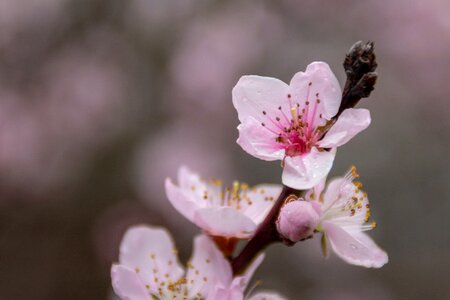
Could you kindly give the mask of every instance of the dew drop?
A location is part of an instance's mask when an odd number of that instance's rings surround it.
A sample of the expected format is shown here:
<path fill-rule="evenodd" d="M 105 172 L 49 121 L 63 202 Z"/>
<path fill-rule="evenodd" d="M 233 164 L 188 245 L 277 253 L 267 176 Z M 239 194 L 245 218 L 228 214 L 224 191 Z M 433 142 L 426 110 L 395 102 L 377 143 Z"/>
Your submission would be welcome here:
<path fill-rule="evenodd" d="M 358 249 L 358 247 L 356 245 L 352 244 L 350 244 L 350 247 L 354 250 Z"/>

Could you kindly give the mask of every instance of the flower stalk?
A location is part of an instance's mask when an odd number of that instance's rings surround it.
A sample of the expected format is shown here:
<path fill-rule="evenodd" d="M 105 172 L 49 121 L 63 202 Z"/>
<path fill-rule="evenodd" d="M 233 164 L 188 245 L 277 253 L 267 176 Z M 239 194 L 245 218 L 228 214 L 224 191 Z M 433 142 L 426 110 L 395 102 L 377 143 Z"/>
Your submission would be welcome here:
<path fill-rule="evenodd" d="M 276 228 L 276 222 L 279 212 L 287 197 L 291 195 L 298 196 L 303 192 L 283 185 L 283 188 L 275 203 L 266 217 L 256 231 L 254 235 L 246 245 L 239 255 L 234 258 L 231 262 L 233 273 L 235 275 L 242 274 L 259 253 L 269 245 L 275 242 L 281 242 L 282 240 Z"/>

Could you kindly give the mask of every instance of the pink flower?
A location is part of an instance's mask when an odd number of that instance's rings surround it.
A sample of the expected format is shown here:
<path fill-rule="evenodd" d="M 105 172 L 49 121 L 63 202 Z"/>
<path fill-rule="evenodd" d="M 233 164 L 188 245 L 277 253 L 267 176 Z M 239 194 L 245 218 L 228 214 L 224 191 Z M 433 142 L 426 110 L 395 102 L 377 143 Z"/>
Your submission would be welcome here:
<path fill-rule="evenodd" d="M 362 186 L 360 182 L 354 182 L 354 179 L 358 177 L 354 166 L 345 176 L 332 180 L 324 193 L 324 184 L 321 184 L 307 193 L 306 198 L 314 203 L 319 204 L 321 213 L 320 221 L 316 231 L 323 232 L 322 245 L 326 255 L 326 245 L 329 243 L 334 252 L 342 259 L 351 264 L 367 267 L 379 268 L 388 262 L 388 257 L 385 251 L 378 247 L 372 239 L 364 232 L 372 229 L 376 227 L 376 222 L 368 223 L 370 216 L 370 208 L 367 194 L 361 190 Z"/>
<path fill-rule="evenodd" d="M 320 211 L 317 211 L 317 207 L 314 207 L 313 203 L 307 201 L 295 199 L 286 203 L 281 209 L 277 221 L 277 229 L 283 238 L 287 239 L 292 242 L 297 242 L 307 238 L 312 237 L 315 229 L 319 222 L 319 215 Z"/>
<path fill-rule="evenodd" d="M 322 62 L 314 62 L 307 66 L 306 71 L 295 74 L 289 85 L 275 78 L 255 76 L 242 76 L 233 90 L 233 103 L 237 111 L 241 123 L 238 127 L 239 135 L 237 142 L 246 152 L 258 158 L 269 161 L 278 160 L 283 160 L 284 168 L 282 178 L 283 184 L 296 189 L 309 189 L 316 185 L 327 176 L 334 160 L 336 147 L 343 145 L 358 133 L 368 127 L 370 123 L 370 112 L 365 109 L 346 109 L 335 122 L 330 120 L 337 114 L 341 100 L 341 91 L 338 81 L 326 63 Z"/>
<path fill-rule="evenodd" d="M 221 182 L 217 180 L 204 181 L 197 174 L 193 173 L 186 167 L 180 167 L 178 174 L 178 186 L 172 183 L 171 179 L 166 179 L 165 187 L 168 198 L 172 204 L 181 214 L 211 235 L 216 236 L 243 238 L 248 238 L 252 236 L 257 226 L 262 222 L 274 203 L 281 191 L 281 186 L 268 184 L 255 186 L 251 188 L 247 185 L 234 182 L 233 187 L 224 189 Z"/>
<path fill-rule="evenodd" d="M 139 226 L 128 230 L 123 239 L 120 248 L 119 264 L 113 265 L 111 270 L 112 284 L 115 292 L 121 299 L 134 300 L 173 299 L 215 299 L 219 300 L 244 299 L 243 292 L 255 270 L 263 260 L 263 255 L 258 256 L 248 269 L 244 275 L 233 278 L 230 264 L 207 236 L 201 235 L 194 238 L 194 247 L 192 259 L 187 263 L 188 268 L 186 273 L 178 261 L 176 249 L 170 235 L 163 229 Z M 267 299 L 280 299 L 275 297 Z"/>

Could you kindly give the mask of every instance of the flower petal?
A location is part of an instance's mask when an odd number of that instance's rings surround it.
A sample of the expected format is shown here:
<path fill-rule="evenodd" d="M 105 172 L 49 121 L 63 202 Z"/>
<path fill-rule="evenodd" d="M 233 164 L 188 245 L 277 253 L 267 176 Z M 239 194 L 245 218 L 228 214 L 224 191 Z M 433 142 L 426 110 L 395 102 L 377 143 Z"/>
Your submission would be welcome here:
<path fill-rule="evenodd" d="M 130 229 L 126 232 L 121 244 L 119 259 L 121 264 L 136 271 L 142 282 L 149 287 L 151 292 L 157 292 L 161 282 L 170 280 L 174 283 L 183 275 L 184 271 L 178 261 L 173 241 L 166 230 L 158 228 L 152 228 L 144 226 L 138 226 Z"/>
<path fill-rule="evenodd" d="M 312 188 L 306 192 L 305 196 L 305 200 L 312 201 L 318 201 L 322 193 L 325 188 L 326 184 L 326 177 L 324 177 L 321 181 Z"/>
<path fill-rule="evenodd" d="M 322 209 L 324 210 L 329 209 L 331 205 L 335 203 L 341 195 L 341 191 L 343 188 L 346 181 L 343 177 L 338 177 L 331 180 L 330 180 L 324 193 L 323 194 L 323 200 Z M 350 197 L 344 197 L 346 199 Z"/>
<path fill-rule="evenodd" d="M 334 148 L 329 151 L 320 151 L 315 148 L 312 148 L 310 153 L 304 155 L 292 157 L 285 157 L 285 165 L 282 176 L 282 181 L 285 185 L 295 189 L 306 190 L 311 188 L 320 183 L 323 178 L 327 176 L 332 166 L 336 152 Z"/>
<path fill-rule="evenodd" d="M 237 111 L 239 120 L 242 122 L 248 117 L 252 117 L 260 122 L 266 122 L 266 116 L 263 111 L 267 113 L 268 116 L 275 118 L 275 115 L 279 114 L 278 107 L 281 106 L 289 113 L 290 109 L 287 99 L 288 85 L 282 81 L 274 78 L 251 75 L 249 76 L 242 76 L 232 91 L 233 104 Z"/>
<path fill-rule="evenodd" d="M 150 294 L 146 289 L 143 283 L 136 272 L 132 269 L 122 265 L 112 265 L 111 272 L 112 284 L 114 291 L 121 299 L 134 300 L 151 300 Z"/>
<path fill-rule="evenodd" d="M 185 190 L 183 190 L 174 184 L 172 182 L 168 177 L 165 182 L 165 188 L 167 197 L 176 210 L 190 221 L 193 221 L 195 211 L 198 207 L 197 203 L 188 195 L 187 195 Z"/>
<path fill-rule="evenodd" d="M 242 276 L 238 276 L 234 278 L 231 284 L 227 286 L 223 285 L 217 285 L 212 295 L 206 299 L 210 300 L 221 300 L 240 299 L 244 299 L 244 291 L 252 277 L 257 268 L 262 262 L 264 258 L 264 254 L 260 254 L 250 265 Z"/>
<path fill-rule="evenodd" d="M 260 292 L 250 297 L 248 300 L 286 300 L 286 298 L 285 298 L 280 295 L 273 292 Z"/>
<path fill-rule="evenodd" d="M 276 200 L 280 194 L 282 189 L 282 185 L 270 184 L 261 184 L 251 188 L 246 191 L 241 192 L 240 197 L 242 199 L 240 203 L 240 211 L 248 217 L 257 225 L 261 223 L 269 212 Z M 246 201 L 246 199 L 250 199 L 250 201 Z"/>
<path fill-rule="evenodd" d="M 266 127 L 262 126 L 261 123 L 252 117 L 246 117 L 238 127 L 239 135 L 237 142 L 247 153 L 260 159 L 269 161 L 276 160 L 281 160 L 284 156 L 285 150 L 276 142 L 277 134 L 276 134 Z"/>
<path fill-rule="evenodd" d="M 218 199 L 218 189 L 208 184 L 203 180 L 202 180 L 198 174 L 193 172 L 187 166 L 181 166 L 178 171 L 178 186 L 173 183 L 168 177 L 165 182 L 166 194 L 169 200 L 176 210 L 192 222 L 194 217 L 195 211 L 202 207 L 210 205 L 211 203 L 204 200 L 205 191 L 209 195 L 211 199 Z"/>
<path fill-rule="evenodd" d="M 262 253 L 261 253 L 254 259 L 245 271 L 243 275 L 239 276 L 238 276 L 233 279 L 232 286 L 237 287 L 242 291 L 244 291 L 254 274 L 256 270 L 260 265 L 264 259 L 266 254 Z"/>
<path fill-rule="evenodd" d="M 314 109 L 314 105 L 317 104 L 316 111 L 313 122 L 311 122 L 313 115 L 312 111 L 308 113 L 308 122 L 317 126 L 324 125 L 325 122 L 335 116 L 338 111 L 340 104 L 342 95 L 340 86 L 338 81 L 328 65 L 323 62 L 314 62 L 308 65 L 305 72 L 299 72 L 294 75 L 290 83 L 290 93 L 292 94 L 293 102 L 299 104 L 301 109 L 305 108 Z M 323 118 L 319 120 L 322 113 Z M 309 105 L 305 104 L 309 101 Z M 320 101 L 315 100 L 320 99 Z"/>
<path fill-rule="evenodd" d="M 210 207 L 208 208 L 203 208 L 196 211 L 194 218 L 194 223 L 201 228 L 208 232 L 209 234 L 227 237 L 248 238 L 253 234 L 256 228 L 256 225 L 250 218 L 239 212 L 235 208 L 229 207 Z"/>
<path fill-rule="evenodd" d="M 244 294 L 242 290 L 241 290 L 237 287 L 230 288 L 226 288 L 220 285 L 215 287 L 214 291 L 205 299 L 210 300 L 228 300 L 235 299 L 239 300 L 244 299 Z"/>
<path fill-rule="evenodd" d="M 217 286 L 229 287 L 232 280 L 232 270 L 230 265 L 223 255 L 210 238 L 204 235 L 195 237 L 193 255 L 188 267 L 189 267 L 186 278 L 189 289 L 190 298 L 198 297 L 197 296 L 199 292 L 204 298 L 213 293 Z"/>
<path fill-rule="evenodd" d="M 334 125 L 330 129 L 322 140 L 318 142 L 318 145 L 323 148 L 332 148 L 340 146 L 346 143 L 357 134 L 367 128 L 371 124 L 371 119 L 369 110 L 365 109 L 358 109 L 350 108 L 343 111 Z"/>
<path fill-rule="evenodd" d="M 364 233 L 360 232 L 351 234 L 338 226 L 330 222 L 324 222 L 323 226 L 332 248 L 337 255 L 347 262 L 351 264 L 367 267 L 379 268 L 388 262 L 388 257 L 386 253 L 374 243 L 372 239 Z"/>

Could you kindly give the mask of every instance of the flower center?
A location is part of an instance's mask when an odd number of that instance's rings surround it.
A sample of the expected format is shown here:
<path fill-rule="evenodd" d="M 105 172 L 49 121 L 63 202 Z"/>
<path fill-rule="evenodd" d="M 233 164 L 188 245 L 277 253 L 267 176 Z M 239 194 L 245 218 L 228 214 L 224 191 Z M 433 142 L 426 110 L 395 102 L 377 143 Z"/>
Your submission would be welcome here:
<path fill-rule="evenodd" d="M 284 127 L 282 131 L 278 135 L 276 141 L 284 146 L 287 156 L 295 156 L 307 153 L 309 153 L 311 149 L 317 142 L 322 133 L 315 125 L 315 115 L 317 111 L 317 107 L 321 100 L 317 99 L 314 103 L 313 107 L 310 109 L 310 104 L 307 100 L 304 108 L 300 110 L 299 103 L 291 107 L 291 119 L 289 123 L 289 127 Z M 308 115 L 311 109 L 311 115 L 310 119 Z"/>
<path fill-rule="evenodd" d="M 350 229 L 357 228 L 362 231 L 369 230 L 376 227 L 376 221 L 366 225 L 370 218 L 370 207 L 366 193 L 362 189 L 362 183 L 354 180 L 359 177 L 355 167 L 353 165 L 349 172 L 345 175 L 335 199 L 329 199 L 332 201 L 324 207 L 322 220 L 332 220 L 342 226 Z"/>
<path fill-rule="evenodd" d="M 302 105 L 294 100 L 291 94 L 287 94 L 287 100 L 288 106 L 283 108 L 282 106 L 278 106 L 278 112 L 275 110 L 271 111 L 270 117 L 265 110 L 262 112 L 268 122 L 261 123 L 262 126 L 276 135 L 275 141 L 285 150 L 286 156 L 296 156 L 309 153 L 310 151 L 322 137 L 327 130 L 327 126 L 320 126 L 327 124 L 321 112 L 322 110 L 321 101 L 319 98 L 319 93 L 316 93 L 314 98 L 310 100 L 310 88 L 313 83 L 309 83 L 306 98 Z M 284 111 L 287 109 L 291 110 L 288 112 Z"/>
<path fill-rule="evenodd" d="M 254 188 L 250 188 L 248 184 L 234 181 L 232 186 L 224 189 L 221 180 L 212 180 L 207 183 L 209 183 L 208 188 L 203 191 L 203 199 L 213 206 L 223 206 L 232 207 L 236 209 L 236 210 L 240 210 L 246 207 L 253 205 L 253 201 L 250 197 L 249 193 L 251 192 L 254 193 L 259 192 L 264 195 L 264 190 L 260 190 L 258 191 Z M 192 187 L 193 189 L 196 187 Z"/>

